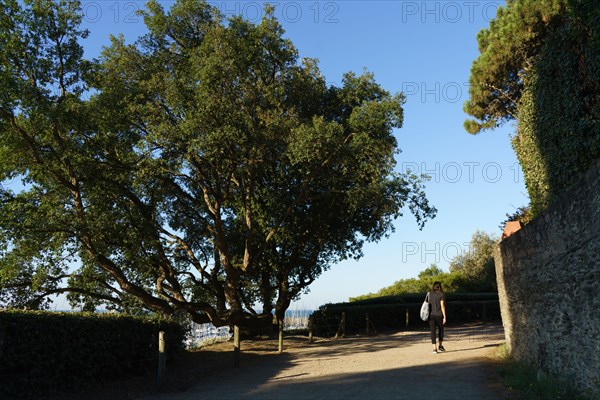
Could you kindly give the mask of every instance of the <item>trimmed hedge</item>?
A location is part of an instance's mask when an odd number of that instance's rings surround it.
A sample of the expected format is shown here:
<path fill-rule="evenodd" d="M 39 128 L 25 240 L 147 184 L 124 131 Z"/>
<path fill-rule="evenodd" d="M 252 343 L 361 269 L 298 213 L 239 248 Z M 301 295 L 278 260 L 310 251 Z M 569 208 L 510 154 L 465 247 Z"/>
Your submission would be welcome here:
<path fill-rule="evenodd" d="M 45 394 L 58 392 L 113 378 L 130 376 L 157 369 L 158 331 L 163 330 L 166 336 L 167 355 L 171 356 L 184 349 L 185 328 L 176 323 L 112 314 L 72 313 L 60 313 L 37 311 L 0 311 L 0 398 L 39 398 Z"/>
<path fill-rule="evenodd" d="M 309 323 L 314 334 L 318 336 L 329 337 L 334 336 L 338 330 L 343 313 L 345 313 L 345 334 L 357 334 L 366 332 L 366 316 L 368 312 L 371 328 L 378 330 L 395 330 L 418 327 L 427 324 L 419 318 L 419 313 L 425 294 L 406 294 L 394 296 L 386 296 L 347 303 L 326 304 L 322 306 L 309 317 Z M 446 293 L 446 306 L 449 322 L 472 322 L 486 320 L 501 320 L 498 293 Z M 408 327 L 406 322 L 408 310 Z"/>

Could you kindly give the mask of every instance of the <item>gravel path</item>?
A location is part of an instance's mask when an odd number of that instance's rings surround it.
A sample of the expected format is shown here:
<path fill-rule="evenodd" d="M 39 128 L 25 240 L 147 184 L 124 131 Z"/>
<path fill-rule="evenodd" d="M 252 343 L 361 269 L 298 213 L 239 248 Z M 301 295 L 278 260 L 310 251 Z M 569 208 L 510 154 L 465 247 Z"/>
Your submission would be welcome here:
<path fill-rule="evenodd" d="M 322 399 L 335 400 L 366 399 L 370 400 L 401 399 L 413 400 L 442 398 L 448 400 L 495 400 L 508 398 L 489 357 L 504 339 L 502 328 L 496 325 L 448 327 L 445 345 L 447 352 L 432 354 L 427 331 L 351 337 L 334 340 L 320 341 L 288 349 L 282 355 L 273 355 L 263 360 L 231 370 L 214 374 L 207 380 L 182 392 L 158 394 L 140 399 L 146 400 L 181 400 L 216 399 L 231 400 L 244 399 L 267 400 L 283 400 Z"/>

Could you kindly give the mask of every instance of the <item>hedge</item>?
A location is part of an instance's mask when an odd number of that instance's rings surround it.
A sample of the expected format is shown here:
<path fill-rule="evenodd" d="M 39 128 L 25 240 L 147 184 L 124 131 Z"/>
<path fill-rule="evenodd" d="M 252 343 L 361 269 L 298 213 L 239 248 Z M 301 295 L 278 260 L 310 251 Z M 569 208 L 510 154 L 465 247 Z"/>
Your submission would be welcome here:
<path fill-rule="evenodd" d="M 406 294 L 394 296 L 386 296 L 347 303 L 324 304 L 309 317 L 309 324 L 316 336 L 331 337 L 337 333 L 343 313 L 345 314 L 345 334 L 357 334 L 366 332 L 366 317 L 368 313 L 370 325 L 370 330 L 395 330 L 418 327 L 427 324 L 419 318 L 419 310 L 426 294 Z M 500 307 L 497 293 L 446 293 L 446 310 L 450 321 L 463 323 L 487 320 L 500 320 Z M 408 313 L 408 326 L 407 323 L 407 311 Z"/>
<path fill-rule="evenodd" d="M 62 313 L 35 311 L 0 310 L 0 398 L 39 398 L 45 394 L 59 392 L 114 378 L 134 375 L 157 369 L 158 331 L 165 330 L 167 351 L 170 356 L 184 349 L 185 328 L 173 322 L 111 314 L 75 313 Z"/>

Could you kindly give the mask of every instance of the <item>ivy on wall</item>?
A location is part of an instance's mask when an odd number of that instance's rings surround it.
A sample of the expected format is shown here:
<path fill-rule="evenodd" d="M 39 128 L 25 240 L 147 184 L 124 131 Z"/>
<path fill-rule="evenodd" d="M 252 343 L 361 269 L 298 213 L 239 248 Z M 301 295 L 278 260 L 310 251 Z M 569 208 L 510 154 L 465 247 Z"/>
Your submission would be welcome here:
<path fill-rule="evenodd" d="M 477 119 L 464 122 L 469 133 L 478 133 L 485 129 L 493 128 L 508 120 L 517 121 L 517 133 L 512 139 L 512 144 L 523 169 L 533 217 L 543 210 L 576 181 L 600 156 L 600 4 L 595 0 L 514 0 L 499 9 L 497 17 L 478 36 L 481 55 L 474 63 L 471 73 L 470 99 L 465 105 L 465 111 Z"/>
<path fill-rule="evenodd" d="M 600 70 L 599 21 L 592 18 L 593 14 L 584 13 L 572 7 L 561 25 L 547 37 L 533 68 L 528 77 L 528 84 L 519 103 L 519 122 L 516 135 L 512 142 L 523 169 L 534 215 L 544 209 L 576 181 L 600 156 Z"/>

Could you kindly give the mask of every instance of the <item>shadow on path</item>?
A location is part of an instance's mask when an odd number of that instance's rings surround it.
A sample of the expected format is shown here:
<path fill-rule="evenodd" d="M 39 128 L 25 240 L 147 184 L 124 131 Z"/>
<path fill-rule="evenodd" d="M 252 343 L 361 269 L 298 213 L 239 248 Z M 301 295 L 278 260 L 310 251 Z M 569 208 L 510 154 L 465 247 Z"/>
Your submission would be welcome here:
<path fill-rule="evenodd" d="M 407 332 L 364 337 L 358 336 L 304 345 L 282 354 L 273 354 L 256 362 L 247 363 L 239 368 L 217 373 L 197 385 L 179 393 L 165 393 L 143 398 L 147 400 L 246 399 L 265 400 L 340 399 L 365 398 L 370 400 L 403 399 L 415 400 L 437 398 L 464 400 L 495 400 L 505 398 L 494 369 L 485 358 L 492 348 L 497 346 L 503 338 L 496 327 L 461 327 L 448 328 L 447 352 L 435 355 L 431 354 L 428 333 L 423 340 L 423 332 Z"/>

